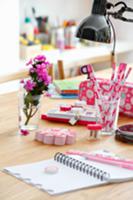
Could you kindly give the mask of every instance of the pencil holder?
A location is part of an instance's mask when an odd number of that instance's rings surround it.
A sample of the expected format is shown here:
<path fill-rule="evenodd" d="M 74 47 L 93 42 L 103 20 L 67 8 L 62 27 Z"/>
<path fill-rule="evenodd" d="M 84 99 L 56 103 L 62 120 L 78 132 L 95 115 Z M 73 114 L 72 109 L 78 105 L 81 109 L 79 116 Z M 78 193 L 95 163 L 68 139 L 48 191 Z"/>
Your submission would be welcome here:
<path fill-rule="evenodd" d="M 102 134 L 105 135 L 112 135 L 116 129 L 117 127 L 118 118 L 119 112 L 119 105 L 120 99 L 116 99 L 110 100 L 105 97 L 107 96 L 102 96 L 100 99 L 96 99 L 96 103 L 97 117 L 98 122 L 101 123 L 103 128 L 102 129 Z"/>

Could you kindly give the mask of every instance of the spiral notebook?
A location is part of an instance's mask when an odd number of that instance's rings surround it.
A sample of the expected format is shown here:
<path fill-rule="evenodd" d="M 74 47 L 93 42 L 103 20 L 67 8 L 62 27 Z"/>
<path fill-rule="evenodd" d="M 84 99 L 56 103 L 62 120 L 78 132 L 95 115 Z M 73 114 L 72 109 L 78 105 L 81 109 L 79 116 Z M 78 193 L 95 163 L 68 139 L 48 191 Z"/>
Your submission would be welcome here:
<path fill-rule="evenodd" d="M 3 171 L 19 179 L 40 189 L 47 192 L 51 195 L 55 195 L 80 189 L 93 187 L 107 184 L 112 183 L 128 181 L 133 179 L 133 171 L 114 166 L 94 162 L 86 160 L 80 156 L 72 157 L 66 155 L 61 153 L 57 153 L 56 155 L 55 153 L 54 159 L 46 160 L 39 162 L 28 164 L 10 167 L 6 167 Z M 45 173 L 44 168 L 50 166 L 54 166 L 58 167 L 59 171 L 57 173 L 53 174 L 49 174 Z"/>

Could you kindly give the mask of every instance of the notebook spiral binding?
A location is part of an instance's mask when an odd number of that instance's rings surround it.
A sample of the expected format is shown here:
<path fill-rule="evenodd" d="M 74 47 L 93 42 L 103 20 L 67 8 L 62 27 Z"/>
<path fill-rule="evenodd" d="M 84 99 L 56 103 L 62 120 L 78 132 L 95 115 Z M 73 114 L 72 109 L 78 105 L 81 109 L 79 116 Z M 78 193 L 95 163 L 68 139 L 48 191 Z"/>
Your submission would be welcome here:
<path fill-rule="evenodd" d="M 89 173 L 89 175 L 101 180 L 102 181 L 109 180 L 110 176 L 110 174 L 105 171 L 104 171 L 93 166 L 85 163 L 76 159 L 59 152 L 55 154 L 54 159 L 55 160 L 58 162 L 59 162 L 69 167 L 84 173 L 88 175 Z"/>

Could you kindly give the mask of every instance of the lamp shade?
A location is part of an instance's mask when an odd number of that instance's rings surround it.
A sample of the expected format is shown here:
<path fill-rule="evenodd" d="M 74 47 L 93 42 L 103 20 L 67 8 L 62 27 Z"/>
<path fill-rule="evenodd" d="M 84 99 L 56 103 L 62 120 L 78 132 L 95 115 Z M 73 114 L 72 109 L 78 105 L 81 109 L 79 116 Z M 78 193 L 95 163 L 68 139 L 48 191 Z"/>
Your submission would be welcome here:
<path fill-rule="evenodd" d="M 76 37 L 83 39 L 92 40 L 92 41 L 101 42 L 110 43 L 111 39 L 111 32 L 110 27 L 107 20 L 105 16 L 106 12 L 106 0 L 95 0 L 93 5 L 92 14 L 88 17 L 83 20 L 79 26 L 77 30 Z"/>

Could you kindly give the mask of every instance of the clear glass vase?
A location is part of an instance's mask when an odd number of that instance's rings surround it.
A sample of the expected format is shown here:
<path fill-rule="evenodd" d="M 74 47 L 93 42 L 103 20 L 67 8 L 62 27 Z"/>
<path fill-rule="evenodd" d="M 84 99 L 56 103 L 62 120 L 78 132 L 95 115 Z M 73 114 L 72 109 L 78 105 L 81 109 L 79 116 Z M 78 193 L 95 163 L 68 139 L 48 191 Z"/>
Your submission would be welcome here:
<path fill-rule="evenodd" d="M 37 129 L 38 127 L 40 115 L 40 109 L 41 95 L 32 95 L 25 90 L 23 86 L 23 85 L 20 84 L 19 99 L 19 132 L 22 133 L 24 132 L 22 131 L 33 131 Z"/>

